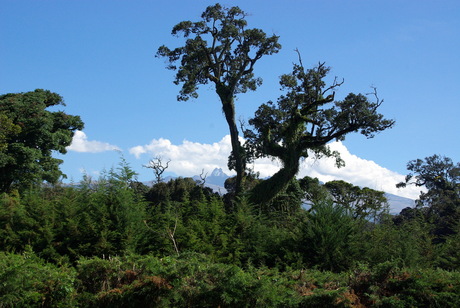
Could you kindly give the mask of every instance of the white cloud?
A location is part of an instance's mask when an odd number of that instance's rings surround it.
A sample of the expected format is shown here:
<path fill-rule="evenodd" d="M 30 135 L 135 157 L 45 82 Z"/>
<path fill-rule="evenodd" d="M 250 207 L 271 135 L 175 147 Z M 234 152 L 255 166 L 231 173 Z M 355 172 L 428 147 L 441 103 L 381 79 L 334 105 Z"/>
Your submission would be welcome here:
<path fill-rule="evenodd" d="M 173 145 L 169 140 L 161 138 L 152 140 L 149 144 L 142 146 L 137 146 L 130 149 L 129 152 L 139 159 L 142 154 L 147 154 L 151 157 L 159 156 L 166 160 L 171 160 L 168 170 L 182 176 L 192 176 L 201 173 L 202 170 L 211 171 L 215 168 L 222 168 L 226 174 L 234 174 L 228 170 L 227 165 L 228 157 L 231 150 L 230 136 L 225 136 L 221 141 L 211 144 L 205 144 L 193 142 L 185 140 L 179 145 Z"/>
<path fill-rule="evenodd" d="M 120 150 L 120 148 L 114 145 L 108 143 L 97 141 L 89 141 L 85 133 L 82 131 L 77 130 L 74 135 L 72 141 L 71 145 L 67 147 L 67 150 L 72 151 L 90 153 L 96 153 L 115 150 Z"/>
<path fill-rule="evenodd" d="M 332 158 L 325 158 L 315 161 L 314 158 L 308 158 L 301 164 L 301 168 L 299 174 L 302 177 L 307 175 L 311 177 L 316 177 L 321 181 L 325 182 L 333 180 L 343 180 L 358 186 L 366 187 L 413 199 L 417 199 L 420 194 L 420 188 L 410 186 L 400 189 L 394 185 L 405 180 L 405 176 L 380 166 L 373 161 L 360 158 L 350 153 L 346 147 L 340 142 L 334 142 L 329 145 L 331 149 L 340 152 L 342 158 L 345 162 L 345 167 L 339 168 L 335 167 L 335 160 Z"/>
<path fill-rule="evenodd" d="M 359 186 L 364 186 L 409 198 L 416 199 L 420 192 L 420 188 L 410 187 L 402 189 L 395 188 L 395 184 L 404 181 L 404 176 L 380 166 L 372 161 L 363 159 L 351 154 L 341 142 L 334 142 L 330 144 L 332 150 L 339 151 L 347 166 L 340 168 L 335 167 L 335 158 L 323 158 L 319 160 L 309 157 L 302 162 L 298 177 L 308 176 L 317 177 L 320 181 L 343 180 Z M 168 170 L 183 176 L 192 176 L 200 173 L 203 169 L 208 172 L 216 168 L 222 168 L 226 174 L 235 174 L 227 169 L 228 156 L 231 151 L 230 135 L 227 135 L 217 143 L 207 144 L 192 142 L 185 140 L 179 145 L 175 145 L 165 138 L 153 139 L 148 145 L 133 147 L 128 151 L 139 159 L 141 155 L 147 154 L 151 157 L 160 156 L 164 159 L 171 160 Z M 266 158 L 255 160 L 251 167 L 263 178 L 273 175 L 280 167 L 280 162 Z"/>

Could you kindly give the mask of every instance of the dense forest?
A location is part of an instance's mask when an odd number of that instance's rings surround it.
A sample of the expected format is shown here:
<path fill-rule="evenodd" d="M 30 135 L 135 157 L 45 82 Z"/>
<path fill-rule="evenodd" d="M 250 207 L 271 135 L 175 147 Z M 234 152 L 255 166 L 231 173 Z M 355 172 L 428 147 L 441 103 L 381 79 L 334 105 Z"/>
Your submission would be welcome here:
<path fill-rule="evenodd" d="M 311 69 L 304 68 L 299 50 L 291 73 L 281 76 L 280 85 L 284 92 L 277 101 L 262 104 L 244 128 L 236 125 L 234 100 L 237 95 L 256 88 L 262 81 L 253 75 L 254 66 L 261 57 L 278 52 L 281 47 L 276 36 L 267 36 L 261 29 L 247 29 L 246 14 L 237 7 L 225 8 L 217 4 L 207 8 L 199 22 L 184 21 L 175 26 L 171 33 L 185 37 L 185 45 L 172 49 L 161 45 L 156 56 L 168 58 L 168 68 L 177 71 L 175 83 L 181 86 L 179 101 L 197 96 L 198 85 L 213 83 L 233 140 L 228 165 L 238 174 L 225 182 L 226 194 L 217 194 L 205 185 L 207 179 L 177 178 L 165 182 L 161 178 L 168 165 L 157 157 L 149 163 L 156 184 L 149 186 L 137 181 L 136 173 L 121 155 L 119 166 L 104 171 L 97 180 L 85 175 L 79 183 L 62 184 L 61 160 L 52 157 L 53 151 L 65 153 L 75 131 L 83 129 L 81 117 L 46 110 L 64 103 L 61 95 L 45 90 L 0 95 L 0 307 L 460 307 L 460 164 L 440 155 L 410 161 L 407 166 L 409 173 L 399 187 L 414 185 L 426 188 L 413 207 L 391 215 L 383 192 L 338 181 L 323 183 L 313 177 L 297 178 L 301 159 L 310 156 L 336 158 L 338 167 L 346 163 L 326 145 L 331 140 L 343 140 L 348 133 L 359 133 L 369 138 L 393 126 L 394 122 L 377 112 L 381 104 L 376 88 L 370 96 L 350 93 L 342 100 L 336 100 L 334 90 L 344 82 L 336 79 L 329 85 L 324 81 L 330 69 L 323 63 Z M 248 167 L 253 160 L 261 157 L 277 158 L 283 165 L 270 179 L 261 179 Z M 240 130 L 247 142 L 240 144 Z"/>

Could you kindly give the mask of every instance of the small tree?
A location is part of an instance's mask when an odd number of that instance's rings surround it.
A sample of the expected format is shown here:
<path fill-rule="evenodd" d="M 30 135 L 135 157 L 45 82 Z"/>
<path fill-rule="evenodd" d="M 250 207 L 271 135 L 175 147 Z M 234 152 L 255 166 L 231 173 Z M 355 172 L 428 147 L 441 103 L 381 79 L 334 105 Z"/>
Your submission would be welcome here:
<path fill-rule="evenodd" d="M 300 243 L 304 253 L 305 261 L 311 265 L 323 270 L 338 271 L 346 269 L 352 264 L 356 254 L 353 243 L 356 239 L 356 235 L 358 231 L 358 224 L 352 217 L 349 210 L 333 203 L 333 201 L 328 199 L 319 201 L 312 206 L 312 210 L 309 214 L 309 218 L 304 223 L 303 238 Z"/>
<path fill-rule="evenodd" d="M 325 187 L 332 196 L 335 203 L 351 211 L 353 218 L 366 218 L 370 216 L 374 218 L 374 219 L 381 214 L 388 212 L 389 205 L 383 191 L 378 191 L 367 187 L 361 188 L 345 181 L 338 180 L 325 183 Z"/>
<path fill-rule="evenodd" d="M 150 160 L 148 165 L 144 165 L 144 167 L 149 168 L 153 170 L 155 176 L 156 184 L 160 183 L 164 180 L 162 176 L 163 174 L 169 166 L 170 161 L 172 160 L 169 160 L 164 164 L 163 160 L 161 156 L 158 156 Z"/>
<path fill-rule="evenodd" d="M 260 106 L 249 123 L 254 129 L 245 131 L 246 145 L 253 158 L 264 157 L 271 157 L 278 158 L 282 164 L 282 168 L 269 179 L 256 186 L 251 193 L 251 202 L 256 203 L 262 203 L 270 201 L 277 194 L 284 189 L 289 182 L 298 172 L 301 158 L 307 158 L 311 153 L 317 156 L 336 157 L 338 167 L 343 164 L 338 152 L 331 151 L 327 145 L 330 140 L 344 140 L 347 134 L 353 132 L 359 132 L 369 138 L 373 137 L 377 133 L 393 126 L 394 121 L 386 119 L 376 111 L 382 103 L 375 94 L 376 102 L 370 102 L 365 95 L 349 93 L 343 101 L 335 101 L 335 90 L 344 82 L 338 82 L 336 78 L 331 85 L 327 86 L 324 79 L 331 69 L 321 62 L 316 68 L 305 70 L 300 59 L 300 64 L 294 64 L 293 73 L 280 76 L 281 89 L 287 92 L 279 98 L 277 103 L 269 102 Z"/>
<path fill-rule="evenodd" d="M 306 176 L 298 181 L 301 189 L 303 193 L 303 201 L 307 203 L 310 207 L 310 211 L 312 205 L 319 202 L 323 200 L 330 199 L 330 195 L 328 191 L 324 186 L 319 180 L 318 178 L 313 178 Z"/>
<path fill-rule="evenodd" d="M 247 14 L 238 7 L 225 8 L 218 4 L 208 7 L 201 16 L 202 20 L 197 22 L 185 21 L 178 23 L 172 30 L 173 35 L 182 34 L 186 40 L 185 45 L 171 50 L 163 45 L 158 49 L 157 56 L 167 58 L 169 63 L 168 69 L 177 70 L 174 84 L 182 84 L 178 100 L 182 101 L 198 97 L 197 91 L 199 86 L 212 82 L 215 86 L 215 91 L 219 97 L 222 105 L 222 109 L 229 127 L 232 147 L 232 157 L 229 163 L 229 167 L 237 172 L 236 187 L 237 194 L 241 189 L 242 181 L 245 170 L 245 162 L 243 150 L 238 137 L 239 134 L 235 119 L 235 98 L 237 94 L 256 89 L 262 82 L 261 78 L 256 78 L 253 72 L 256 62 L 266 55 L 270 55 L 278 52 L 281 46 L 278 42 L 278 37 L 274 35 L 269 37 L 261 29 L 248 29 L 246 18 Z M 175 66 L 177 61 L 180 61 L 180 66 Z"/>

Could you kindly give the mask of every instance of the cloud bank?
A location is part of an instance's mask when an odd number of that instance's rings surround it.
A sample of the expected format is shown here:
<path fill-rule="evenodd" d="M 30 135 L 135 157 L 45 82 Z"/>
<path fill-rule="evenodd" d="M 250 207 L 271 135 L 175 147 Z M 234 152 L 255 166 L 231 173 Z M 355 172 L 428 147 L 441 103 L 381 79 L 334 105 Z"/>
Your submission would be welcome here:
<path fill-rule="evenodd" d="M 74 135 L 71 144 L 66 150 L 73 151 L 83 153 L 97 153 L 107 151 L 118 150 L 122 150 L 116 146 L 111 144 L 98 141 L 89 141 L 85 133 L 82 131 L 77 130 Z"/>
<path fill-rule="evenodd" d="M 373 161 L 360 158 L 350 153 L 346 147 L 340 142 L 330 142 L 331 149 L 340 152 L 342 158 L 345 162 L 346 166 L 338 169 L 335 165 L 335 158 L 323 158 L 319 160 L 309 157 L 302 162 L 298 177 L 308 176 L 316 177 L 323 182 L 334 180 L 343 180 L 359 186 L 364 186 L 413 199 L 419 198 L 420 188 L 410 187 L 402 189 L 395 188 L 395 184 L 404 181 L 405 176 L 392 171 L 380 166 Z M 154 139 L 147 145 L 133 147 L 128 151 L 138 159 L 145 154 L 152 158 L 156 156 L 171 160 L 168 170 L 182 176 L 191 176 L 200 174 L 202 170 L 210 172 L 215 168 L 221 168 L 229 175 L 236 174 L 227 168 L 228 157 L 231 150 L 230 136 L 228 135 L 218 142 L 210 144 L 192 142 L 185 140 L 180 145 L 175 145 L 165 138 Z M 263 178 L 270 176 L 279 170 L 280 166 L 279 161 L 266 158 L 255 160 L 251 167 Z"/>
<path fill-rule="evenodd" d="M 152 140 L 148 145 L 132 147 L 129 152 L 137 158 L 146 153 L 151 157 L 159 156 L 165 159 L 171 160 L 168 170 L 182 176 L 192 176 L 201 173 L 202 170 L 211 171 L 215 168 L 222 168 L 226 174 L 234 174 L 234 172 L 230 172 L 227 167 L 227 162 L 231 147 L 230 136 L 228 135 L 218 142 L 211 144 L 203 144 L 184 140 L 182 144 L 178 145 L 172 144 L 169 140 L 161 138 Z"/>
<path fill-rule="evenodd" d="M 345 166 L 341 168 L 336 168 L 334 158 L 322 158 L 320 161 L 313 158 L 306 159 L 301 165 L 299 176 L 305 176 L 316 177 L 324 182 L 335 180 L 343 180 L 362 187 L 367 187 L 408 198 L 417 199 L 420 194 L 420 188 L 411 186 L 404 188 L 396 188 L 396 184 L 405 180 L 405 176 L 376 164 L 375 161 L 363 159 L 355 155 L 351 154 L 344 144 L 340 142 L 332 142 L 329 145 L 332 150 L 338 151 L 345 162 Z"/>

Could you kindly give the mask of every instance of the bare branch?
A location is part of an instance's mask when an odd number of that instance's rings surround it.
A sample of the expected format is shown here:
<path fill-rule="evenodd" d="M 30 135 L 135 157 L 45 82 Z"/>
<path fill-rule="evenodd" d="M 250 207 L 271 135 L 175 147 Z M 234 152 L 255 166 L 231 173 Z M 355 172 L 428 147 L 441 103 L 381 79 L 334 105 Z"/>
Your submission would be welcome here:
<path fill-rule="evenodd" d="M 294 51 L 298 54 L 298 58 L 300 66 L 303 68 L 304 68 L 300 52 L 297 47 Z"/>
<path fill-rule="evenodd" d="M 240 128 L 242 132 L 246 131 L 246 122 L 241 116 L 239 119 Z"/>
<path fill-rule="evenodd" d="M 173 244 L 175 250 L 178 256 L 179 256 L 179 250 L 175 236 L 175 233 L 177 228 L 178 218 L 176 213 L 175 223 L 172 231 L 169 227 L 167 228 L 166 229 L 166 234 L 165 234 L 159 230 L 154 229 L 149 226 L 147 221 L 145 220 L 143 220 L 145 226 L 151 231 L 159 235 L 170 239 Z"/>
<path fill-rule="evenodd" d="M 178 219 L 177 216 L 175 221 L 174 228 L 173 230 L 172 230 L 168 228 L 167 231 L 168 235 L 172 242 L 174 246 L 174 248 L 178 256 L 179 256 L 179 251 L 177 243 L 175 239 L 175 234 L 177 226 Z"/>
<path fill-rule="evenodd" d="M 343 77 L 341 82 L 339 82 L 337 81 L 338 77 L 336 76 L 335 75 L 334 81 L 331 86 L 330 86 L 323 91 L 322 94 L 323 95 L 324 95 L 328 92 L 335 89 L 336 88 L 342 86 L 344 82 L 344 78 Z"/>
<path fill-rule="evenodd" d="M 373 90 L 373 92 L 367 93 L 365 94 L 368 95 L 374 95 L 374 96 L 376 99 L 376 107 L 375 109 L 380 106 L 383 102 L 385 100 L 380 100 L 377 94 L 377 88 L 375 86 L 371 86 L 371 87 Z"/>
<path fill-rule="evenodd" d="M 206 178 L 208 173 L 206 171 L 206 174 L 204 174 L 204 169 L 202 169 L 202 171 L 200 175 L 199 174 L 200 180 L 196 183 L 202 187 L 204 186 L 206 182 Z"/>
<path fill-rule="evenodd" d="M 172 160 L 168 160 L 164 166 L 163 161 L 161 155 L 156 157 L 150 160 L 148 165 L 144 165 L 144 167 L 152 169 L 155 175 L 156 181 L 157 184 L 163 181 L 162 175 L 166 170 L 169 166 L 170 161 Z"/>

